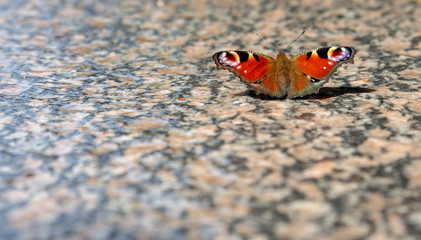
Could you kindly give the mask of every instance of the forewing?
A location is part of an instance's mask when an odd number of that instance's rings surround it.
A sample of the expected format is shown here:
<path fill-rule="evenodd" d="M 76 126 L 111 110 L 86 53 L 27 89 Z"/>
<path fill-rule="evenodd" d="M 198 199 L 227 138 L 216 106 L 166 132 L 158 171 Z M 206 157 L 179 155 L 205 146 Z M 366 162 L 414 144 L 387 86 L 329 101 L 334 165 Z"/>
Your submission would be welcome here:
<path fill-rule="evenodd" d="M 215 53 L 212 57 L 219 69 L 226 69 L 232 72 L 242 80 L 246 84 L 254 89 L 259 93 L 264 93 L 273 96 L 280 96 L 279 88 L 274 72 L 274 59 L 271 57 L 256 53 L 243 51 L 223 51 Z"/>
<path fill-rule="evenodd" d="M 293 80 L 288 96 L 293 97 L 301 96 L 312 93 L 317 92 L 323 84 L 325 84 L 339 66 L 340 66 L 344 63 L 353 62 L 353 58 L 356 52 L 355 48 L 349 47 L 329 47 L 325 48 L 320 48 L 294 56 L 291 61 L 293 72 L 291 77 Z"/>
<path fill-rule="evenodd" d="M 295 67 L 295 69 L 308 75 L 312 78 L 321 80 L 330 78 L 334 71 L 341 65 L 348 62 L 353 62 L 353 58 L 356 52 L 355 48 L 349 47 L 327 47 L 313 50 L 293 57 L 291 62 Z"/>

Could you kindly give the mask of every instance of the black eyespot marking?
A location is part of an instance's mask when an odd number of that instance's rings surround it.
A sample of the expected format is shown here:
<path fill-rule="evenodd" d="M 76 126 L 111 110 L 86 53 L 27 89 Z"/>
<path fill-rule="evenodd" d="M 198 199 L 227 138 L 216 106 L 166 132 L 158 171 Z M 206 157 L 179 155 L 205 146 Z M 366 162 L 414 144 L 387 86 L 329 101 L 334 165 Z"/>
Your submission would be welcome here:
<path fill-rule="evenodd" d="M 312 78 L 309 80 L 313 83 L 316 83 L 320 81 L 319 79 Z"/>
<path fill-rule="evenodd" d="M 249 53 L 244 51 L 236 51 L 236 52 L 238 55 L 240 59 L 240 62 L 244 62 L 248 60 L 249 58 Z"/>
<path fill-rule="evenodd" d="M 328 52 L 330 48 L 328 47 L 324 48 L 317 49 L 317 51 L 316 51 L 319 57 L 322 58 L 327 59 L 328 57 Z"/>
<path fill-rule="evenodd" d="M 259 55 L 258 55 L 254 53 L 253 52 L 253 57 L 258 61 L 260 62 Z"/>
<path fill-rule="evenodd" d="M 309 60 L 312 55 L 312 51 L 311 51 L 307 53 L 306 56 L 307 57 L 306 60 Z"/>
<path fill-rule="evenodd" d="M 262 78 L 257 81 L 253 83 L 255 84 L 261 84 L 261 83 L 263 79 L 263 78 Z"/>

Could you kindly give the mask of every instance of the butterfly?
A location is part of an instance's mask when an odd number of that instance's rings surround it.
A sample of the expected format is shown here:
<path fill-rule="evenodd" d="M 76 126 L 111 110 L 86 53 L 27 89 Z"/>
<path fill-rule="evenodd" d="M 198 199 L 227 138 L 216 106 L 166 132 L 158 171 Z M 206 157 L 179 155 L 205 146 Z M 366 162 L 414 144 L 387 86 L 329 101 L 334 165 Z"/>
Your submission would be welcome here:
<path fill-rule="evenodd" d="M 244 83 L 252 88 L 259 94 L 265 94 L 276 97 L 284 97 L 293 98 L 313 93 L 317 93 L 321 86 L 326 83 L 338 67 L 345 63 L 349 62 L 353 63 L 353 59 L 356 52 L 355 48 L 344 46 L 339 47 L 326 47 L 316 49 L 299 54 L 289 58 L 282 51 L 277 55 L 276 59 L 259 53 L 244 51 L 222 51 L 215 53 L 212 57 L 216 64 L 218 69 L 226 69 L 238 76 Z"/>

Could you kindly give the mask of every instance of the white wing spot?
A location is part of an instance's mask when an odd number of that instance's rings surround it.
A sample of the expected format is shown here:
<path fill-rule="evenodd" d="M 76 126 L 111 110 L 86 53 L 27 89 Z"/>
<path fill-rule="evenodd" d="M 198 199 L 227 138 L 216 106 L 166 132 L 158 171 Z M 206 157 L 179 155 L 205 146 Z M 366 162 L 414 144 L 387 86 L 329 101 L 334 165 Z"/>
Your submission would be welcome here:
<path fill-rule="evenodd" d="M 237 61 L 234 61 L 228 60 L 228 58 L 224 56 L 222 56 L 222 53 L 219 57 L 219 61 L 222 65 L 227 66 L 233 67 L 239 64 L 241 62 Z M 224 54 L 225 56 L 225 53 Z"/>

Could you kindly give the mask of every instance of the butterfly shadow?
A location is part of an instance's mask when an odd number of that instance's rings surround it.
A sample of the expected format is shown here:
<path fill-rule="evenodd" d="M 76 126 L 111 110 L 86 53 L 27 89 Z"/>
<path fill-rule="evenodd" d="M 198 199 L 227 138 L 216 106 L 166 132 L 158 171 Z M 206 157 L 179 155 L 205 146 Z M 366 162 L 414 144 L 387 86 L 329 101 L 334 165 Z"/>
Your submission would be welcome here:
<path fill-rule="evenodd" d="M 340 96 L 345 94 L 349 94 L 370 93 L 376 91 L 375 89 L 366 88 L 362 87 L 322 87 L 319 91 L 318 93 L 315 93 L 299 97 L 293 98 L 295 100 L 321 99 L 325 99 Z M 249 96 L 257 99 L 264 100 L 273 100 L 286 99 L 284 98 L 278 98 L 263 94 L 257 94 L 254 90 L 250 90 L 243 92 L 241 92 L 234 95 L 237 96 Z"/>

